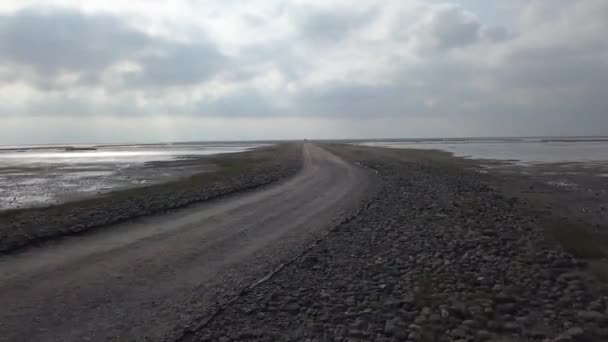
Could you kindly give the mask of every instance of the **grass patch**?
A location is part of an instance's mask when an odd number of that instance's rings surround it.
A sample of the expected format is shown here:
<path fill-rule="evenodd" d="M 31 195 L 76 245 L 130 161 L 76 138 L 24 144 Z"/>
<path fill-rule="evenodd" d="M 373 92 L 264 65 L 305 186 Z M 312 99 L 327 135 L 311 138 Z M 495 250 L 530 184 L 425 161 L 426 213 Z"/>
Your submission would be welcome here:
<path fill-rule="evenodd" d="M 606 252 L 608 242 L 606 238 L 590 231 L 584 227 L 569 223 L 554 223 L 549 226 L 549 231 L 553 239 L 554 239 L 567 251 L 577 257 L 589 259 L 602 258 L 608 256 Z"/>

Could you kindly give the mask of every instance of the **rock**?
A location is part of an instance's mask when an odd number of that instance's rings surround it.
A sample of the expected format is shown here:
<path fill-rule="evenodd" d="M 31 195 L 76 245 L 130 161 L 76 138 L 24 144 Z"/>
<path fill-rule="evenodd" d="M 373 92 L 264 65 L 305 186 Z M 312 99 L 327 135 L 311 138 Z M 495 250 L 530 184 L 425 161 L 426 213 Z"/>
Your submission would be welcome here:
<path fill-rule="evenodd" d="M 512 333 L 517 332 L 519 332 L 521 328 L 520 328 L 519 324 L 518 324 L 514 322 L 505 322 L 502 327 L 504 331 Z"/>
<path fill-rule="evenodd" d="M 292 304 L 288 304 L 285 308 L 287 312 L 294 315 L 299 313 L 300 311 L 300 306 L 296 303 L 290 303 Z"/>
<path fill-rule="evenodd" d="M 593 301 L 595 302 L 590 303 L 588 307 L 588 310 L 593 311 L 598 311 L 598 312 L 602 310 L 602 306 L 601 302 L 597 301 Z"/>
<path fill-rule="evenodd" d="M 477 331 L 476 335 L 478 339 L 484 341 L 488 340 L 493 336 L 486 330 L 481 330 Z"/>
<path fill-rule="evenodd" d="M 515 314 L 513 313 L 517 312 L 517 305 L 514 303 L 508 303 L 506 304 L 502 304 L 498 305 L 497 310 L 500 312 L 504 314 Z"/>
<path fill-rule="evenodd" d="M 420 336 L 421 335 L 417 332 L 412 332 L 408 334 L 408 340 L 415 341 L 419 340 Z"/>
<path fill-rule="evenodd" d="M 583 319 L 589 321 L 600 321 L 604 319 L 604 315 L 602 313 L 595 311 L 578 311 L 578 316 Z"/>
<path fill-rule="evenodd" d="M 344 326 L 340 325 L 337 325 L 334 329 L 334 336 L 340 337 L 346 335 L 348 330 Z"/>
<path fill-rule="evenodd" d="M 360 318 L 357 318 L 351 325 L 352 328 L 359 329 L 364 329 L 367 324 L 365 321 Z"/>
<path fill-rule="evenodd" d="M 366 337 L 367 333 L 366 335 L 363 331 L 356 329 L 349 329 L 348 332 L 348 337 L 361 338 L 362 338 Z"/>
<path fill-rule="evenodd" d="M 449 317 L 450 316 L 449 311 L 444 308 L 443 307 L 440 311 L 440 314 L 441 318 L 445 319 Z"/>
<path fill-rule="evenodd" d="M 468 327 L 470 328 L 474 328 L 477 324 L 478 323 L 473 320 L 472 320 L 468 319 L 470 320 L 464 320 L 462 323 L 463 325 Z"/>
<path fill-rule="evenodd" d="M 582 328 L 578 327 L 574 327 L 569 329 L 565 332 L 561 334 L 552 341 L 557 342 L 575 341 L 580 338 L 584 336 L 584 331 Z"/>
<path fill-rule="evenodd" d="M 452 330 L 451 336 L 455 338 L 467 338 L 468 336 L 468 329 L 467 331 L 466 327 L 460 326 Z"/>
<path fill-rule="evenodd" d="M 386 320 L 384 328 L 384 333 L 388 336 L 395 336 L 396 333 L 402 324 L 401 320 L 397 318 Z"/>
<path fill-rule="evenodd" d="M 415 324 L 411 324 L 407 327 L 411 330 L 417 331 L 421 331 L 422 329 L 423 328 L 419 325 Z"/>
<path fill-rule="evenodd" d="M 449 308 L 452 310 L 450 310 L 455 316 L 463 318 L 468 316 L 468 312 L 465 304 L 459 302 L 454 304 Z"/>
<path fill-rule="evenodd" d="M 510 303 L 515 302 L 515 299 L 504 292 L 501 292 L 494 297 L 494 298 L 497 303 Z"/>
<path fill-rule="evenodd" d="M 483 309 L 481 306 L 477 305 L 473 305 L 468 308 L 470 314 L 474 316 L 480 315 L 483 311 Z"/>

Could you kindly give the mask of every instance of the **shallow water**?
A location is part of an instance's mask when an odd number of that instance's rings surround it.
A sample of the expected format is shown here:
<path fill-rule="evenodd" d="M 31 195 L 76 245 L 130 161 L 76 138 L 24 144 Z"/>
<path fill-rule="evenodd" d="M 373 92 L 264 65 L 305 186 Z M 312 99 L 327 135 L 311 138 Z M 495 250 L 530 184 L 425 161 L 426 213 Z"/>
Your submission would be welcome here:
<path fill-rule="evenodd" d="M 364 145 L 406 149 L 426 149 L 441 150 L 453 153 L 455 156 L 488 161 L 479 165 L 477 171 L 483 174 L 494 173 L 505 175 L 519 175 L 539 180 L 553 187 L 569 191 L 577 190 L 594 192 L 602 187 L 605 179 L 608 175 L 608 137 L 578 138 L 553 138 L 541 137 L 539 138 L 501 138 L 483 139 L 479 138 L 451 140 L 447 139 L 427 140 L 391 141 L 376 141 L 359 143 Z M 495 160 L 502 161 L 496 164 Z"/>
<path fill-rule="evenodd" d="M 232 143 L 216 144 L 168 144 L 146 145 L 115 145 L 95 146 L 91 145 L 53 146 L 48 145 L 36 146 L 0 146 L 0 210 L 46 205 L 58 203 L 77 198 L 89 197 L 122 188 L 139 186 L 151 183 L 156 183 L 201 172 L 210 171 L 213 166 L 194 163 L 171 163 L 171 161 L 187 160 L 199 156 L 241 152 L 263 146 L 263 144 Z"/>
<path fill-rule="evenodd" d="M 184 144 L 174 145 L 168 144 L 166 145 L 117 145 L 95 146 L 88 145 L 56 146 L 19 147 L 11 146 L 0 147 L 0 167 L 14 166 L 19 167 L 35 164 L 65 164 L 69 165 L 109 163 L 126 164 L 151 162 L 156 161 L 168 161 L 187 156 L 196 156 L 240 152 L 263 145 L 259 144 Z"/>
<path fill-rule="evenodd" d="M 608 162 L 608 138 L 509 138 L 501 139 L 493 138 L 491 139 L 465 139 L 452 141 L 443 139 L 433 140 L 405 141 L 384 141 L 364 142 L 363 145 L 396 148 L 429 149 L 435 149 L 450 152 L 456 156 L 477 159 L 486 159 L 510 161 L 520 164 L 544 163 L 597 162 Z"/>

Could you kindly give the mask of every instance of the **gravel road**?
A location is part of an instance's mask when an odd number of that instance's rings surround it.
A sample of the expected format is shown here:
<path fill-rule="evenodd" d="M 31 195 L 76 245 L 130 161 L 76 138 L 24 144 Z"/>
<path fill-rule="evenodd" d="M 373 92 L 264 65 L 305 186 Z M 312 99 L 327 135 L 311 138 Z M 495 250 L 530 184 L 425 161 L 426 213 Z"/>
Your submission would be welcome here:
<path fill-rule="evenodd" d="M 370 171 L 346 162 L 323 149 L 306 143 L 303 149 L 303 168 L 295 177 L 269 188 L 199 205 L 160 216 L 151 216 L 82 235 L 66 238 L 55 243 L 0 257 L 0 341 L 157 341 L 175 339 L 183 332 L 183 326 L 192 325 L 214 311 L 215 307 L 296 254 L 354 211 L 368 195 L 374 183 Z"/>
<path fill-rule="evenodd" d="M 505 197 L 484 183 L 476 172 L 469 170 L 447 154 L 338 145 L 333 145 L 328 149 L 347 160 L 356 161 L 378 171 L 382 184 L 378 193 L 358 215 L 333 229 L 326 237 L 267 281 L 240 297 L 183 341 L 426 341 L 512 341 L 608 341 L 608 298 L 601 282 L 590 273 L 586 261 L 576 259 L 548 238 L 535 213 L 518 199 Z"/>

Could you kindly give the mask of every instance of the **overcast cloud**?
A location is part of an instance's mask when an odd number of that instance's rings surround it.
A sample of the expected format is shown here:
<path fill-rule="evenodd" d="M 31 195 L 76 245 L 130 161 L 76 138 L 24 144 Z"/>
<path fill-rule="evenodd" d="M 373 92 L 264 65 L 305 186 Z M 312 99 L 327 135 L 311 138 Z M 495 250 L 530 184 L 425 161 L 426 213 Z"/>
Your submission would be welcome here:
<path fill-rule="evenodd" d="M 339 138 L 589 134 L 608 134 L 608 5 L 608 1 L 516 0 L 501 3 L 472 0 L 451 1 L 383 0 L 370 2 L 341 0 L 175 1 L 45 0 L 5 1 L 0 6 L 0 143 L 30 143 L 80 141 L 129 141 L 305 138 Z"/>

